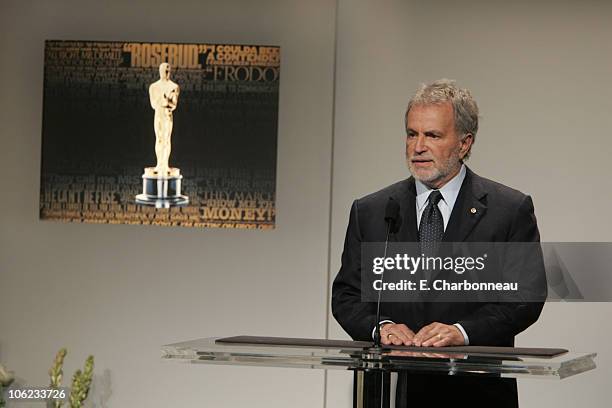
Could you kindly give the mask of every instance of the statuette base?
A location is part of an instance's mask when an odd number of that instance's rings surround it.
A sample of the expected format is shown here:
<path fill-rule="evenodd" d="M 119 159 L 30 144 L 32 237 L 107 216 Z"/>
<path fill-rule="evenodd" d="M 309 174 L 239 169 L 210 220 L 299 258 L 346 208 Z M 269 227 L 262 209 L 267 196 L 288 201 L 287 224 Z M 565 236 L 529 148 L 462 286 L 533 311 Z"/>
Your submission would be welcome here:
<path fill-rule="evenodd" d="M 153 206 L 156 208 L 168 208 L 176 206 L 183 206 L 189 204 L 189 198 L 181 193 L 181 181 L 183 177 L 178 168 L 170 168 L 167 172 L 161 173 L 156 171 L 154 167 L 149 167 L 144 169 L 144 173 L 142 177 L 143 181 L 143 193 L 136 196 L 136 203 L 142 205 Z"/>

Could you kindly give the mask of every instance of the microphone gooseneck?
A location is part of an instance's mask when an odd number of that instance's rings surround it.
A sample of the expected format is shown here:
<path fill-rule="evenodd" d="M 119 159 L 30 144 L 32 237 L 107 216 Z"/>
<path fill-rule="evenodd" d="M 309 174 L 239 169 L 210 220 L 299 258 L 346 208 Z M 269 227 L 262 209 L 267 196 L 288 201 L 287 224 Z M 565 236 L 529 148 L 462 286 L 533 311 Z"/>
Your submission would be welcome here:
<path fill-rule="evenodd" d="M 389 197 L 385 210 L 384 220 L 387 225 L 383 259 L 386 258 L 390 234 L 394 234 L 398 232 L 401 224 L 400 207 L 399 203 L 391 197 Z M 382 291 L 382 286 L 378 293 L 377 308 L 375 325 L 375 347 L 379 348 L 381 347 L 380 324 L 380 310 Z M 381 284 L 384 282 L 384 268 L 380 276 Z"/>

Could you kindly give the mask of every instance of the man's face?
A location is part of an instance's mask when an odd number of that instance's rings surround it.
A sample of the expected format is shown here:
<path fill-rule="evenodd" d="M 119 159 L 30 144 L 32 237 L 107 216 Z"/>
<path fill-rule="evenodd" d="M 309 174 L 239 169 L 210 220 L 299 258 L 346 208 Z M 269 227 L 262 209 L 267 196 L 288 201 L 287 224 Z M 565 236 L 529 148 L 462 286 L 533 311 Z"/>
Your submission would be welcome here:
<path fill-rule="evenodd" d="M 450 102 L 440 104 L 418 105 L 412 107 L 409 112 L 407 118 L 406 156 L 409 169 L 415 178 L 431 188 L 440 188 L 457 174 L 461 166 L 461 161 L 468 151 L 473 139 L 471 133 L 462 138 L 456 133 L 453 108 Z"/>

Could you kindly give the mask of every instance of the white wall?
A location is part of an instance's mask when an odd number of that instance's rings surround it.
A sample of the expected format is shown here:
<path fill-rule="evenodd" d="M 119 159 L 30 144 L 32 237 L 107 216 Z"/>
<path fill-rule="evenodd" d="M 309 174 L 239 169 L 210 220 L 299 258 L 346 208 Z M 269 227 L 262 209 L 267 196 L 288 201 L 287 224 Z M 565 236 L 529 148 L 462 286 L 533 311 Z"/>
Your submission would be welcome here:
<path fill-rule="evenodd" d="M 0 110 L 1 135 L 0 172 L 4 177 L 0 214 L 0 360 L 30 385 L 47 385 L 47 371 L 57 350 L 64 345 L 70 350 L 65 365 L 69 376 L 90 352 L 95 355 L 97 376 L 92 401 L 99 407 L 289 406 L 300 393 L 299 407 L 323 406 L 324 375 L 323 371 L 186 365 L 161 361 L 160 345 L 201 337 L 246 334 L 325 337 L 332 115 L 335 2 L 331 1 L 221 1 L 201 2 L 123 1 L 70 1 L 2 2 L 0 14 L 1 85 Z M 38 221 L 38 202 L 43 68 L 44 39 L 79 39 L 271 44 L 282 46 L 278 147 L 277 227 L 274 231 L 218 230 L 124 226 L 64 224 Z M 99 401 L 110 391 L 110 397 L 104 405 Z M 285 290 L 292 285 L 300 290 Z"/>
<path fill-rule="evenodd" d="M 612 137 L 608 121 L 612 97 L 612 24 L 612 3 L 600 1 L 567 2 L 497 1 L 397 1 L 340 0 L 338 12 L 336 103 L 334 141 L 331 261 L 332 279 L 338 269 L 351 201 L 408 176 L 404 163 L 404 142 L 403 115 L 408 99 L 420 83 L 444 77 L 455 79 L 472 91 L 480 106 L 483 121 L 468 165 L 477 173 L 521 190 L 533 196 L 542 237 L 546 241 L 612 241 L 612 224 L 607 216 L 612 200 L 610 185 L 609 155 L 612 151 Z M 547 304 L 539 321 L 516 339 L 521 346 L 557 346 L 579 351 L 598 351 L 597 370 L 564 381 L 520 380 L 519 389 L 521 407 L 609 407 L 607 391 L 612 375 L 612 352 L 610 346 L 612 306 L 608 303 L 594 304 Z M 350 399 L 350 377 L 331 371 L 328 375 L 328 406 L 348 406 Z M 343 331 L 330 315 L 329 337 L 345 338 Z"/>
<path fill-rule="evenodd" d="M 339 0 L 337 27 L 335 1 L 130 1 L 41 1 L 3 1 L 0 7 L 0 124 L 0 174 L 4 175 L 0 215 L 0 359 L 30 385 L 46 385 L 46 371 L 57 348 L 69 347 L 66 370 L 70 374 L 90 352 L 96 355 L 95 406 L 267 406 L 326 407 L 350 406 L 350 373 L 329 371 L 326 390 L 322 371 L 175 364 L 159 361 L 161 344 L 201 337 L 238 334 L 346 338 L 328 311 L 327 290 L 337 270 L 351 200 L 407 176 L 403 155 L 403 112 L 408 98 L 419 83 L 443 77 L 455 78 L 474 92 L 484 117 L 469 165 L 478 173 L 532 194 L 544 241 L 611 241 L 611 222 L 605 217 L 612 201 L 607 162 L 612 143 L 606 121 L 610 112 L 612 59 L 612 6 L 605 1 L 555 2 Z M 265 232 L 64 224 L 38 221 L 38 200 L 44 39 L 84 39 L 277 44 L 282 47 L 277 208 L 277 230 Z M 575 350 L 599 352 L 597 370 L 561 382 L 537 380 L 519 381 L 522 407 L 607 406 L 606 387 L 612 374 L 610 304 L 547 304 L 540 321 L 517 339 L 518 345 L 567 347 Z M 337 34 L 335 85 L 334 64 L 335 30 Z"/>

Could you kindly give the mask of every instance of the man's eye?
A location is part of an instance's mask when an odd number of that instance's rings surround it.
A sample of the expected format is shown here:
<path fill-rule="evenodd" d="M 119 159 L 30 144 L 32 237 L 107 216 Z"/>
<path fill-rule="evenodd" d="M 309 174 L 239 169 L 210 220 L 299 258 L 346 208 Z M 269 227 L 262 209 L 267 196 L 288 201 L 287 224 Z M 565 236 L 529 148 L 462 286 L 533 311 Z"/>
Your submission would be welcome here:
<path fill-rule="evenodd" d="M 416 134 L 414 133 L 408 133 L 407 136 L 408 138 L 412 138 L 416 137 Z"/>

